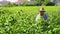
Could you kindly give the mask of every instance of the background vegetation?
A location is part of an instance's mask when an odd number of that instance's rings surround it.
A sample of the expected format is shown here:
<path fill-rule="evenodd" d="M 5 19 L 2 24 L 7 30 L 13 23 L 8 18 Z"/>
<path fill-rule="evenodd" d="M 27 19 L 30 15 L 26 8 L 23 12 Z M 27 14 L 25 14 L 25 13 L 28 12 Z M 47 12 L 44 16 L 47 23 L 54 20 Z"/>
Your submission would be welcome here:
<path fill-rule="evenodd" d="M 49 6 L 55 6 L 55 1 L 51 2 L 49 1 L 51 0 L 32 0 L 28 2 L 22 2 L 22 4 L 18 4 L 12 3 L 9 2 L 8 4 L 4 5 L 1 6 L 8 7 L 19 6 L 42 6 L 40 5 Z"/>

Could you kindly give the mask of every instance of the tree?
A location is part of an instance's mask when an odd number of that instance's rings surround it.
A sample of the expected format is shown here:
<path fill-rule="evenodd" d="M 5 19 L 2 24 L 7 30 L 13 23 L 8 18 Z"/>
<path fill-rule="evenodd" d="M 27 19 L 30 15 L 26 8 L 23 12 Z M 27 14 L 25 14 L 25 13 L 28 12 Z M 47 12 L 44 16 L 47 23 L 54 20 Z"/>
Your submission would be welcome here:
<path fill-rule="evenodd" d="M 42 4 L 45 5 L 49 2 L 51 1 L 49 0 L 34 0 L 37 1 L 38 4 Z"/>

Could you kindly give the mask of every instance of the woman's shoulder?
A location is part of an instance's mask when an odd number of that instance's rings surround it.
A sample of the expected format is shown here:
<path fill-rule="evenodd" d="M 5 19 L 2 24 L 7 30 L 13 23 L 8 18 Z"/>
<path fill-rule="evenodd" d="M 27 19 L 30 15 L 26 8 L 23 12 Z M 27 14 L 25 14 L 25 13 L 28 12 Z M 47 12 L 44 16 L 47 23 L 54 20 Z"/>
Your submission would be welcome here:
<path fill-rule="evenodd" d="M 44 16 L 48 17 L 48 14 L 44 14 Z"/>

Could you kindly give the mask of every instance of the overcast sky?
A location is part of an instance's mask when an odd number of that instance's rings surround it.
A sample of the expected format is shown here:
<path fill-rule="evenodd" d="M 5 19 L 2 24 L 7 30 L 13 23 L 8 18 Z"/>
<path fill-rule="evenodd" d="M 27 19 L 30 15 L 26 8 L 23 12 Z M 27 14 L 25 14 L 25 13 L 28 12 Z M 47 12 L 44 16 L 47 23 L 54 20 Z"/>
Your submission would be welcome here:
<path fill-rule="evenodd" d="M 0 0 L 1 1 L 3 0 Z"/>
<path fill-rule="evenodd" d="M 6 0 L 12 2 L 16 2 L 18 0 Z"/>
<path fill-rule="evenodd" d="M 6 0 L 12 2 L 18 1 L 16 0 Z M 0 0 L 1 1 L 3 0 Z"/>

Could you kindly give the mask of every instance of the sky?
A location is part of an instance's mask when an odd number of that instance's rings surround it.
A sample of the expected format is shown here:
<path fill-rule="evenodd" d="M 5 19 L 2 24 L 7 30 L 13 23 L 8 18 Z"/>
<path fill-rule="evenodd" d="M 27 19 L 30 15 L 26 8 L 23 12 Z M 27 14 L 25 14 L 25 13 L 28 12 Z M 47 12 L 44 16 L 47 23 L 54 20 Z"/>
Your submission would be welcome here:
<path fill-rule="evenodd" d="M 3 0 L 0 0 L 1 1 Z"/>
<path fill-rule="evenodd" d="M 12 2 L 16 2 L 18 0 L 6 0 Z"/>
<path fill-rule="evenodd" d="M 18 0 L 6 0 L 12 2 L 16 2 Z M 1 1 L 3 0 L 0 0 Z"/>
<path fill-rule="evenodd" d="M 27 0 L 29 1 L 31 0 Z"/>

